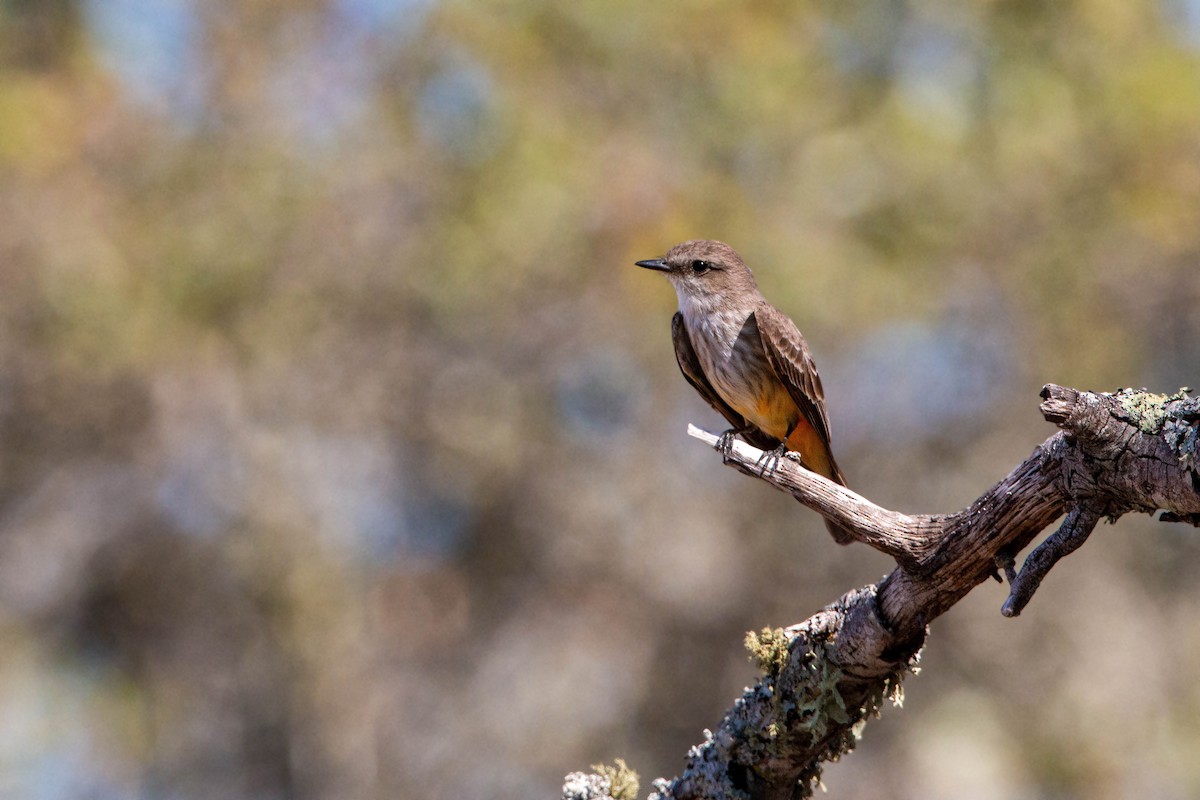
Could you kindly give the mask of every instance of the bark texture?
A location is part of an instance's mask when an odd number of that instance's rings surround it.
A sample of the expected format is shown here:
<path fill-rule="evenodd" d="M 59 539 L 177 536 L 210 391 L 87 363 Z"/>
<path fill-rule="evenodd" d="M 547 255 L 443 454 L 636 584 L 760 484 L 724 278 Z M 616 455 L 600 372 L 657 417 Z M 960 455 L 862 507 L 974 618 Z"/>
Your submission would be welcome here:
<path fill-rule="evenodd" d="M 901 679 L 915 666 L 930 621 L 944 613 L 978 584 L 1004 571 L 1011 589 L 1001 612 L 1017 617 L 1056 562 L 1083 544 L 1099 519 L 1114 521 L 1124 513 L 1163 511 L 1162 520 L 1200 525 L 1200 399 L 1189 398 L 1186 389 L 1169 396 L 1125 389 L 1109 395 L 1048 385 L 1041 392 L 1043 415 L 1062 429 L 966 509 L 949 515 L 907 515 L 885 509 L 802 467 L 790 454 L 763 475 L 763 451 L 737 440 L 724 456 L 727 464 L 770 483 L 851 532 L 860 541 L 894 557 L 898 567 L 878 584 L 852 591 L 798 626 L 748 636 L 748 644 L 765 675 L 738 699 L 717 728 L 688 752 L 684 772 L 674 780 L 656 780 L 649 800 L 719 799 L 786 800 L 811 796 L 824 764 L 852 750 L 860 729 L 886 699 L 899 700 Z M 627 792 L 606 793 L 603 781 L 575 772 L 564 787 L 564 798 L 630 798 Z M 1014 559 L 1039 533 L 1065 514 L 1061 527 L 1037 546 L 1018 570 Z M 689 433 L 717 448 L 719 437 L 691 427 Z"/>

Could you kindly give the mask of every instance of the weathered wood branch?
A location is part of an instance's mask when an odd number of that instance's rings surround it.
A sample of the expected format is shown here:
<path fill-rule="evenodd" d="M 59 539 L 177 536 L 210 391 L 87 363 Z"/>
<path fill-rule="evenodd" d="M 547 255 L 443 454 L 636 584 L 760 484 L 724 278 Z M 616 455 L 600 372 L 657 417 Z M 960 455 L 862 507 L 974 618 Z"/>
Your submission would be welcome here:
<path fill-rule="evenodd" d="M 651 800 L 715 798 L 791 799 L 810 796 L 824 761 L 836 759 L 854 747 L 858 730 L 887 697 L 896 697 L 904 674 L 914 666 L 929 623 L 1001 568 L 1009 578 L 1010 593 L 1001 613 L 1017 616 L 1057 561 L 1080 546 L 1102 517 L 1113 521 L 1127 512 L 1164 510 L 1162 520 L 1200 523 L 1200 399 L 1188 398 L 1186 390 L 1171 396 L 1123 390 L 1113 394 L 1089 393 L 1048 384 L 1041 392 L 1043 415 L 1062 429 L 966 509 L 949 515 L 908 515 L 884 509 L 808 470 L 789 456 L 764 475 L 759 468 L 763 452 L 737 440 L 725 458 L 728 464 L 794 495 L 800 502 L 845 526 L 860 541 L 894 557 L 898 567 L 878 584 L 851 592 L 801 624 L 750 638 L 751 649 L 766 674 L 734 704 L 717 730 L 689 752 L 683 775 L 671 781 L 655 781 Z M 576 773 L 563 794 L 568 799 L 628 797 L 604 788 L 613 782 Z M 1065 514 L 1064 524 L 1032 552 L 1018 572 L 1014 558 L 1046 527 Z M 689 433 L 716 448 L 718 437 L 691 427 Z"/>

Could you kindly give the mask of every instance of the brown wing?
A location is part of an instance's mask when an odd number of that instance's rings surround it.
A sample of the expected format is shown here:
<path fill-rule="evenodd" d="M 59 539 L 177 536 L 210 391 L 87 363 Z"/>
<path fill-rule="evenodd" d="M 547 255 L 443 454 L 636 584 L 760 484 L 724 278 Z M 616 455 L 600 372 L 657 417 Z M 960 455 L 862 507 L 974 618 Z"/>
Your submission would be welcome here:
<path fill-rule="evenodd" d="M 846 481 L 833 456 L 830 446 L 829 425 L 821 382 L 804 339 L 791 319 L 764 300 L 754 312 L 762 346 L 773 368 L 805 419 L 820 439 L 833 474 L 832 479 L 845 486 Z M 854 541 L 854 535 L 837 523 L 826 518 L 826 526 L 835 541 L 843 545 Z"/>
<path fill-rule="evenodd" d="M 821 381 L 804 339 L 791 319 L 764 300 L 754 312 L 763 347 L 773 368 L 808 423 L 819 435 L 829 456 L 837 482 L 844 483 L 840 470 L 832 458 L 828 420 Z"/>
<path fill-rule="evenodd" d="M 777 442 L 749 425 L 745 419 L 719 396 L 706 377 L 691 342 L 682 313 L 676 312 L 672 320 L 672 337 L 679 367 L 686 380 L 709 405 L 726 419 L 733 428 L 741 432 L 746 441 L 761 449 L 770 449 L 776 447 Z"/>

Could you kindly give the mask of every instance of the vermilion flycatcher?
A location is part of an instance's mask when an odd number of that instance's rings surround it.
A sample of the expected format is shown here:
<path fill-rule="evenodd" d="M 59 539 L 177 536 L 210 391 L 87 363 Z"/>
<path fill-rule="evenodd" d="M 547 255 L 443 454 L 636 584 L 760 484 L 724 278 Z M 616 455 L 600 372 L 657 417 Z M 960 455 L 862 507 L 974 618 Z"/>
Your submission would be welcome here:
<path fill-rule="evenodd" d="M 765 450 L 783 448 L 800 454 L 802 465 L 841 485 L 846 483 L 831 453 L 829 427 L 821 382 L 803 336 L 791 319 L 767 302 L 759 290 L 752 273 L 735 250 L 720 241 L 692 240 L 676 245 L 662 258 L 636 262 L 638 266 L 665 272 L 677 292 L 679 308 L 672 321 L 672 333 L 678 364 L 685 378 L 709 404 L 734 426 L 728 434 L 739 434 L 750 443 Z M 826 520 L 829 531 L 840 544 L 852 541 L 852 536 L 840 526 Z"/>

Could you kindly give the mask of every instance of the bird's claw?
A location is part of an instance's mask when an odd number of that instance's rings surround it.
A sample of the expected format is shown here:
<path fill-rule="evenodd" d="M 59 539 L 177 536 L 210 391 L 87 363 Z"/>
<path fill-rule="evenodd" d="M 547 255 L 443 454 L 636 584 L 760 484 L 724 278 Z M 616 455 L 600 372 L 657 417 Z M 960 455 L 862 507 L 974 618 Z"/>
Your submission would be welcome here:
<path fill-rule="evenodd" d="M 756 466 L 759 470 L 759 476 L 774 475 L 781 460 L 788 452 L 787 448 L 785 444 L 781 444 L 773 450 L 764 452 L 762 456 L 756 461 Z"/>
<path fill-rule="evenodd" d="M 722 454 L 723 460 L 728 460 L 731 456 L 735 438 L 738 432 L 737 429 L 732 428 L 719 435 L 716 445 L 716 449 Z"/>

